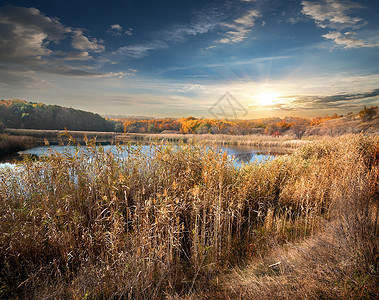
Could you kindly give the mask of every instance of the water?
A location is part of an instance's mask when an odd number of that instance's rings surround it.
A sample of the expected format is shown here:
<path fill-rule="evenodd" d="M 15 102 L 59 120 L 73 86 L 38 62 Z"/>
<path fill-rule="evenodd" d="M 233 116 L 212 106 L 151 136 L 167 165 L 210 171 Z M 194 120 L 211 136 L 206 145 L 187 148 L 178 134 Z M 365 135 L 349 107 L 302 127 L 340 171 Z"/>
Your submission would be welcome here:
<path fill-rule="evenodd" d="M 222 151 L 227 153 L 237 166 L 239 166 L 243 163 L 256 162 L 263 162 L 271 159 L 275 157 L 268 149 L 258 149 L 253 147 L 247 146 L 238 146 L 232 145 L 230 146 L 207 146 L 207 147 Z M 49 155 L 53 152 L 74 154 L 78 151 L 85 151 L 87 147 L 63 146 L 53 145 L 49 147 L 36 147 L 22 152 L 22 154 L 26 154 L 35 156 L 39 157 L 42 156 Z M 114 145 L 106 145 L 101 147 L 103 147 L 104 151 L 111 151 L 115 154 L 123 156 L 127 156 L 127 152 L 120 153 Z M 15 164 L 10 163 L 0 163 L 0 169 L 14 168 Z M 147 153 L 152 150 L 152 147 L 148 145 L 141 145 L 142 149 Z"/>

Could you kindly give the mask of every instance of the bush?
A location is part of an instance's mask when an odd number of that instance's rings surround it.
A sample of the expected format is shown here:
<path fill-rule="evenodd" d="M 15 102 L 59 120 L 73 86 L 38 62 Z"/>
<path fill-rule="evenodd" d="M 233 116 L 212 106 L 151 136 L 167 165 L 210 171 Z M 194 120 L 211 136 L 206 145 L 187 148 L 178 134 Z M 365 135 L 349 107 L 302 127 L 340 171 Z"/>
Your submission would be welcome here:
<path fill-rule="evenodd" d="M 377 115 L 378 115 L 378 107 L 376 106 L 372 106 L 369 108 L 368 109 L 365 105 L 363 109 L 359 113 L 360 118 L 364 121 L 367 122 L 367 121 L 371 121 L 371 119 Z"/>
<path fill-rule="evenodd" d="M 35 142 L 33 138 L 24 136 L 13 136 L 3 135 L 1 136 L 0 137 L 0 159 L 6 156 L 14 155 L 15 154 L 20 151 L 25 150 L 34 146 Z"/>

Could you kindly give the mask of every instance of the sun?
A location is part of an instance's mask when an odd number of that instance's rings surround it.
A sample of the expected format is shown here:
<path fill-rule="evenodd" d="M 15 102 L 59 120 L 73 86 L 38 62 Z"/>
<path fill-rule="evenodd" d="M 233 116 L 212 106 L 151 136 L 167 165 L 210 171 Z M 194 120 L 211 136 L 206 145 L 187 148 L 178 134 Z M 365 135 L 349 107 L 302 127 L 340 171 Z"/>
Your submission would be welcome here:
<path fill-rule="evenodd" d="M 278 94 L 274 92 L 270 91 L 263 91 L 256 95 L 256 99 L 260 105 L 264 106 L 268 106 L 272 105 L 276 103 L 278 99 Z"/>

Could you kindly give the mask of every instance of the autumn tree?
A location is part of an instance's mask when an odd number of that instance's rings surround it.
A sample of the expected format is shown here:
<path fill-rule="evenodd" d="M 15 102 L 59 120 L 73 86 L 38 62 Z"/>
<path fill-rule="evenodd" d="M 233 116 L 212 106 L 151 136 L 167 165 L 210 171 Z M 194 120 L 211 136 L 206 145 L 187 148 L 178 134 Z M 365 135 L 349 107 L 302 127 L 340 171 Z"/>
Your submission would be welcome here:
<path fill-rule="evenodd" d="M 310 124 L 310 121 L 305 119 L 295 119 L 294 121 L 290 123 L 290 127 L 291 129 L 294 133 L 296 137 L 296 138 L 300 139 L 304 134 L 308 128 Z"/>
<path fill-rule="evenodd" d="M 372 106 L 368 108 L 365 105 L 364 108 L 359 112 L 359 116 L 364 122 L 371 121 L 374 116 L 378 115 L 378 107 L 376 106 Z"/>

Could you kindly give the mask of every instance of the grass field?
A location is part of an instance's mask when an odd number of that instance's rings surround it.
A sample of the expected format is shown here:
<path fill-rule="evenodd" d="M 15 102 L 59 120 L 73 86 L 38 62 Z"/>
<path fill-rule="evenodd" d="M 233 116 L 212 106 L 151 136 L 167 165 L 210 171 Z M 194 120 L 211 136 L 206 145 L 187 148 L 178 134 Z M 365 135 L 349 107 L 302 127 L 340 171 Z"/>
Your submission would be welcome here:
<path fill-rule="evenodd" d="M 148 155 L 140 147 L 127 144 L 119 147 L 119 151 L 129 151 L 129 157 L 125 161 L 110 153 L 94 148 L 91 155 L 55 154 L 41 161 L 26 160 L 18 168 L 0 173 L 0 294 L 2 298 L 27 299 L 280 299 L 336 299 L 375 298 L 378 293 L 378 260 L 379 138 L 360 135 L 349 135 L 336 138 L 326 138 L 306 144 L 288 156 L 282 156 L 263 164 L 249 164 L 237 169 L 224 153 L 193 144 L 183 144 L 181 148 L 157 144 L 153 153 Z"/>

